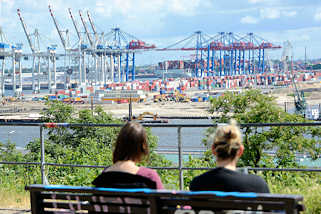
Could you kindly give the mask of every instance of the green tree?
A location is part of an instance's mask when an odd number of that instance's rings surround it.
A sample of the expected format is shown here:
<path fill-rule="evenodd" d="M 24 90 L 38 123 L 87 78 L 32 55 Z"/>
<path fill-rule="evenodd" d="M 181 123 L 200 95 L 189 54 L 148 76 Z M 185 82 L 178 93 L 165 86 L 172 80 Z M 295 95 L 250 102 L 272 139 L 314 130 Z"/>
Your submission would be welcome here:
<path fill-rule="evenodd" d="M 48 123 L 64 123 L 85 124 L 89 126 L 57 127 L 46 127 L 47 135 L 45 142 L 45 152 L 46 162 L 62 164 L 96 165 L 107 166 L 112 164 L 112 148 L 121 127 L 95 127 L 94 124 L 120 124 L 124 123 L 122 120 L 114 118 L 113 116 L 104 112 L 101 106 L 97 106 L 93 112 L 87 109 L 76 112 L 70 105 L 55 101 L 49 101 L 46 103 L 47 107 L 42 113 L 42 120 Z M 50 183 L 58 183 L 84 185 L 88 185 L 93 179 L 102 169 L 74 168 L 52 167 L 46 172 L 49 179 Z M 145 160 L 141 165 L 150 166 L 170 166 L 171 162 L 167 160 L 162 156 L 155 153 L 155 149 L 157 145 L 158 138 L 153 135 L 150 128 L 146 128 L 148 141 L 150 150 L 150 157 Z M 40 145 L 39 138 L 28 144 L 26 147 L 29 151 L 25 156 L 28 161 L 40 161 Z M 168 178 L 171 173 L 160 172 L 161 178 Z"/>
<path fill-rule="evenodd" d="M 294 167 L 298 165 L 296 161 L 296 152 L 301 152 L 311 155 L 312 159 L 317 159 L 321 153 L 320 141 L 321 131 L 318 127 L 302 127 L 285 126 L 281 127 L 243 127 L 243 142 L 245 147 L 245 151 L 239 163 L 242 166 L 249 166 L 258 167 L 262 166 L 271 167 Z M 283 111 L 276 103 L 274 97 L 262 93 L 258 90 L 248 90 L 238 94 L 231 92 L 227 92 L 222 96 L 210 99 L 211 106 L 209 111 L 212 113 L 219 113 L 219 119 L 214 119 L 213 123 L 226 123 L 232 118 L 236 119 L 239 123 L 274 123 L 297 122 L 305 122 L 306 120 L 299 115 L 291 114 Z M 214 131 L 213 127 L 207 130 L 206 138 L 203 143 L 208 146 L 207 141 L 208 138 Z M 275 151 L 276 155 L 272 157 L 267 154 L 266 151 Z"/>

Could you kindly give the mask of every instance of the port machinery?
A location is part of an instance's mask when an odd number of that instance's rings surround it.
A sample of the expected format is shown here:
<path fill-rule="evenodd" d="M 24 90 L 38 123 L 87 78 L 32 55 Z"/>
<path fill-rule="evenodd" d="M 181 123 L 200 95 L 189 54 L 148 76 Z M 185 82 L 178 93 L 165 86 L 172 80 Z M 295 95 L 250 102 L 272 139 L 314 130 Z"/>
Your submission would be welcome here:
<path fill-rule="evenodd" d="M 10 52 L 3 41 L 0 56 L 4 58 L 10 57 L 14 58 L 11 71 L 20 69 L 21 58 L 32 58 L 32 88 L 35 93 L 40 92 L 40 81 L 41 77 L 46 76 L 45 83 L 51 91 L 55 90 L 57 85 L 56 74 L 56 60 L 61 57 L 67 61 L 68 65 L 64 65 L 64 80 L 65 88 L 69 87 L 70 80 L 72 79 L 76 85 L 85 86 L 89 84 L 100 86 L 104 85 L 108 82 L 119 82 L 135 80 L 135 54 L 140 52 L 152 50 L 163 51 L 195 51 L 195 61 L 191 63 L 195 77 L 211 76 L 215 75 L 220 76 L 263 73 L 270 70 L 266 61 L 266 50 L 281 48 L 251 33 L 242 36 L 238 34 L 230 32 L 228 33 L 220 32 L 213 36 L 206 34 L 201 31 L 197 31 L 190 36 L 165 48 L 158 48 L 143 41 L 117 27 L 111 29 L 109 33 L 98 32 L 89 11 L 87 11 L 87 23 L 81 10 L 79 14 L 83 29 L 78 26 L 76 18 L 70 8 L 68 11 L 77 35 L 77 40 L 76 45 L 70 46 L 69 30 L 62 30 L 54 14 L 53 9 L 49 5 L 49 11 L 58 34 L 65 53 L 60 54 L 56 53 L 57 45 L 48 45 L 45 51 L 40 50 L 39 40 L 40 34 L 36 28 L 33 34 L 29 32 L 19 9 L 17 11 L 22 27 L 27 38 L 31 53 L 22 53 L 21 46 L 15 46 Z M 21 76 L 23 75 L 18 76 L 20 81 L 16 90 L 16 74 L 22 74 L 18 72 L 13 72 L 12 78 L 13 86 L 16 95 L 20 92 L 22 83 Z M 43 69 L 39 66 L 45 63 L 48 67 Z M 87 25 L 88 20 L 91 28 L 90 30 Z M 2 65 L 8 60 L 4 59 Z M 15 67 L 16 62 L 20 65 Z M 71 41 L 75 41 L 74 37 Z"/>
<path fill-rule="evenodd" d="M 245 35 L 241 35 L 231 32 L 220 32 L 213 36 L 211 36 L 201 31 L 197 31 L 186 38 L 164 48 L 156 49 L 159 51 L 195 51 L 195 59 L 193 63 L 193 77 L 214 76 L 250 75 L 252 74 L 263 73 L 271 69 L 266 61 L 266 51 L 281 48 L 281 46 L 273 44 L 252 33 L 248 33 Z"/>
<path fill-rule="evenodd" d="M 47 45 L 46 50 L 41 50 L 40 45 L 40 34 L 38 29 L 34 29 L 34 33 L 30 33 L 19 9 L 17 9 L 17 13 L 30 48 L 31 53 L 22 53 L 22 44 L 12 45 L 2 38 L 0 42 L 0 60 L 2 60 L 1 95 L 4 95 L 4 85 L 6 65 L 8 62 L 7 58 L 12 58 L 12 67 L 11 71 L 16 71 L 11 73 L 14 96 L 21 96 L 22 84 L 21 59 L 28 59 L 32 58 L 32 89 L 35 94 L 40 92 L 40 84 L 47 84 L 50 91 L 55 91 L 57 85 L 56 60 L 60 58 L 64 58 L 64 83 L 66 90 L 69 86 L 71 77 L 76 85 L 104 85 L 108 82 L 119 82 L 135 80 L 135 54 L 157 48 L 155 45 L 151 45 L 132 35 L 123 31 L 118 28 L 112 28 L 110 32 L 106 33 L 102 32 L 97 32 L 93 19 L 89 11 L 86 12 L 91 29 L 88 28 L 86 20 L 81 11 L 79 11 L 79 15 L 83 28 L 79 28 L 77 21 L 73 15 L 71 9 L 67 9 L 78 37 L 77 45 L 70 46 L 69 29 L 62 30 L 60 25 L 54 14 L 53 8 L 49 5 L 49 12 L 60 39 L 64 53 L 57 54 L 57 45 Z M 19 78 L 19 84 L 17 89 L 17 84 L 16 73 Z M 48 67 L 44 69 L 41 67 L 44 63 Z M 1 30 L 0 34 L 4 35 Z M 73 42 L 76 39 L 72 38 Z"/>
<path fill-rule="evenodd" d="M 87 15 L 92 31 L 90 32 L 81 10 L 79 10 L 79 16 L 85 32 L 80 31 L 75 18 L 72 13 L 71 9 L 69 8 L 69 14 L 72 21 L 78 37 L 78 48 L 74 51 L 78 52 L 79 64 L 79 70 L 83 75 L 79 82 L 86 82 L 86 73 L 91 73 L 92 81 L 95 80 L 95 83 L 99 85 L 105 84 L 108 80 L 112 82 L 121 82 L 135 79 L 135 53 L 156 48 L 156 45 L 150 45 L 130 34 L 123 31 L 119 28 L 112 28 L 108 33 L 101 32 L 97 32 L 93 19 L 89 11 L 87 11 Z M 90 55 L 93 62 L 91 64 L 89 59 L 85 62 L 85 55 Z M 59 29 L 54 20 L 58 32 L 59 34 Z M 49 9 L 52 14 L 52 10 L 49 5 Z M 61 39 L 63 46 L 65 42 Z M 98 81 L 103 80 L 103 83 Z M 131 73 L 131 79 L 129 78 Z"/>

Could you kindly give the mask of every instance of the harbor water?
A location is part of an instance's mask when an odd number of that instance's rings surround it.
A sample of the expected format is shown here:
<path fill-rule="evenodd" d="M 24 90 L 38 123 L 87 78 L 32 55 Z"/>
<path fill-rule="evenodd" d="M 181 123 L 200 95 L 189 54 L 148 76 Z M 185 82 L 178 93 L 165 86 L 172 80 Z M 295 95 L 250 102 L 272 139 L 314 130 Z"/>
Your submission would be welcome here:
<path fill-rule="evenodd" d="M 188 160 L 189 155 L 196 157 L 202 156 L 202 152 L 206 150 L 205 146 L 202 143 L 202 139 L 205 138 L 205 132 L 207 128 L 197 127 L 193 128 L 187 127 L 183 127 L 181 130 L 181 139 L 183 156 L 183 160 Z M 157 151 L 162 154 L 168 159 L 176 163 L 178 162 L 178 128 L 156 127 L 152 129 L 152 133 L 158 137 L 158 146 Z M 25 146 L 31 141 L 40 137 L 40 127 L 25 127 L 1 126 L 0 133 L 0 142 L 5 143 L 9 141 L 14 142 L 19 150 L 24 150 Z M 200 124 L 209 124 L 213 122 L 209 119 L 171 119 L 168 123 L 175 124 L 191 124 L 195 125 Z M 316 161 L 312 161 L 307 157 L 302 155 L 297 159 L 301 165 L 312 167 L 321 167 L 321 158 Z"/>

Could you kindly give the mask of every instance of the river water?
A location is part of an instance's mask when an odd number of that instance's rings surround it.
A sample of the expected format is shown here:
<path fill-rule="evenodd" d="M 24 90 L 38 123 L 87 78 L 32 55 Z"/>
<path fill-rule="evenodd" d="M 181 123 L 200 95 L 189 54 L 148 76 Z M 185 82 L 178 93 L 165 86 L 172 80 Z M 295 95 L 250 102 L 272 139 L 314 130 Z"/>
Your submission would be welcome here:
<path fill-rule="evenodd" d="M 9 141 L 16 143 L 16 146 L 22 149 L 32 140 L 40 137 L 40 127 L 22 127 L 4 126 L 0 126 L 0 142 L 4 143 Z M 158 147 L 161 149 L 176 149 L 178 144 L 177 128 L 160 128 L 152 128 L 152 133 L 158 137 Z M 205 148 L 201 146 L 201 141 L 204 136 L 205 128 L 182 128 L 181 132 L 182 134 L 182 145 L 184 148 L 189 150 L 194 149 Z M 174 119 L 169 122 L 172 124 L 195 124 L 193 125 L 202 124 L 207 124 L 211 123 L 211 120 L 207 120 L 202 119 L 198 120 L 184 120 Z"/>
<path fill-rule="evenodd" d="M 16 143 L 17 148 L 23 150 L 28 143 L 34 139 L 40 137 L 40 127 L 22 127 L 4 126 L 0 126 L 0 142 L 5 143 L 9 141 Z M 188 154 L 192 154 L 195 156 L 200 156 L 201 152 L 207 149 L 202 145 L 202 140 L 205 136 L 205 132 L 207 128 L 203 128 L 199 127 L 195 128 L 183 127 L 181 130 L 181 136 L 182 148 L 183 152 L 187 152 L 184 156 L 184 160 L 188 160 Z M 158 137 L 158 151 L 172 154 L 165 154 L 165 157 L 177 163 L 178 159 L 177 153 L 174 152 L 178 150 L 178 128 L 166 128 L 156 127 L 152 129 L 152 133 Z M 208 119 L 198 119 L 194 120 L 184 119 L 173 119 L 168 122 L 174 124 L 191 124 L 195 125 L 200 124 L 210 124 L 213 122 Z M 312 162 L 310 159 L 303 156 L 297 159 L 302 165 L 314 167 L 321 167 L 321 159 Z"/>

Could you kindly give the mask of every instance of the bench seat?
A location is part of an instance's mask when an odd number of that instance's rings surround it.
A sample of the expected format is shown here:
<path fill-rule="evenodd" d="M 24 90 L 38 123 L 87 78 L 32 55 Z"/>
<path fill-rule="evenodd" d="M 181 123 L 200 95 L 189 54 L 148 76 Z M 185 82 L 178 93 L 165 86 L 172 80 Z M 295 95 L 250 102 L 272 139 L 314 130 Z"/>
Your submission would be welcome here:
<path fill-rule="evenodd" d="M 26 186 L 25 189 L 30 191 L 30 198 L 32 214 L 56 214 L 79 213 L 144 213 L 157 214 L 161 213 L 170 214 L 194 214 L 243 213 L 277 213 L 296 214 L 303 210 L 303 197 L 298 195 L 259 194 L 255 193 L 222 192 L 216 191 L 202 191 L 198 192 L 163 190 L 139 189 L 127 189 L 105 188 L 53 185 L 35 185 Z"/>

